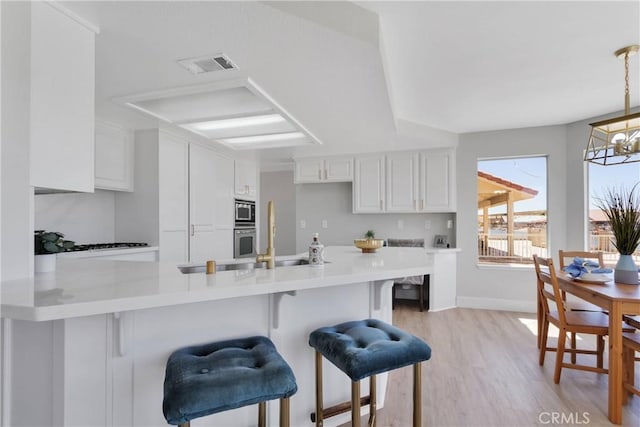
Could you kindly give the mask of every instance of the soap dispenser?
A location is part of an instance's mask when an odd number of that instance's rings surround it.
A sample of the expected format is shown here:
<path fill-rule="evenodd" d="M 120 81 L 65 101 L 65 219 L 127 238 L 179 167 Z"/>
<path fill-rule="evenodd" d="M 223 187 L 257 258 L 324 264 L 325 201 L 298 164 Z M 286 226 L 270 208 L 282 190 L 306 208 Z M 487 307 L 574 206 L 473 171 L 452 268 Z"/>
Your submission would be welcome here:
<path fill-rule="evenodd" d="M 313 267 L 319 267 L 324 266 L 324 245 L 319 242 L 319 236 L 318 232 L 313 234 L 313 239 L 309 247 L 309 265 Z"/>

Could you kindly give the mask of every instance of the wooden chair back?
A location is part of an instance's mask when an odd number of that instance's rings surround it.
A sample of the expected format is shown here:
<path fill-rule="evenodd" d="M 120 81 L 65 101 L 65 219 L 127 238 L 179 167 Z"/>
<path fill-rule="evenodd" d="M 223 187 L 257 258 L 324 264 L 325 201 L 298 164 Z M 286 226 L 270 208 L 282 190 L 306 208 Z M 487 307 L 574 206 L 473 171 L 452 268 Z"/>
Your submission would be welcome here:
<path fill-rule="evenodd" d="M 571 264 L 574 258 L 578 257 L 582 258 L 586 260 L 594 260 L 598 262 L 600 268 L 605 267 L 603 257 L 603 252 L 599 251 L 589 252 L 591 251 L 569 251 L 559 250 L 559 267 L 561 270 L 566 266 Z"/>
<path fill-rule="evenodd" d="M 558 313 L 558 319 L 562 325 L 566 324 L 565 309 L 565 302 L 562 296 L 561 290 L 558 283 L 555 266 L 552 258 L 542 258 L 535 255 L 533 257 L 537 280 L 538 294 L 545 313 L 550 313 L 550 302 L 554 304 Z"/>

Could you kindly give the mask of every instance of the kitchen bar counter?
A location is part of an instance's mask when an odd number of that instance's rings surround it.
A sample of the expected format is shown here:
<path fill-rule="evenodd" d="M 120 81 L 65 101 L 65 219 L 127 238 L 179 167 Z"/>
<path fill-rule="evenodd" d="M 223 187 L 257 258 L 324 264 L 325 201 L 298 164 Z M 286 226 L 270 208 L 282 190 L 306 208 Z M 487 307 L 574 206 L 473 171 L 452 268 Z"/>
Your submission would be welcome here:
<path fill-rule="evenodd" d="M 391 290 L 394 278 L 432 273 L 444 278 L 452 274 L 450 266 L 440 275 L 434 261 L 444 254 L 430 254 L 420 248 L 382 248 L 373 254 L 363 254 L 355 247 L 327 247 L 325 267 L 316 268 L 305 265 L 267 269 L 218 271 L 214 276 L 202 273 L 182 274 L 174 263 L 103 261 L 88 259 L 59 259 L 56 273 L 39 274 L 34 278 L 2 283 L 2 313 L 4 324 L 4 352 L 11 375 L 6 404 L 11 418 L 9 424 L 48 426 L 67 425 L 97 426 L 132 425 L 166 425 L 161 410 L 164 371 L 167 359 L 174 350 L 185 346 L 243 336 L 264 335 L 270 338 L 295 372 L 298 388 L 291 407 L 291 426 L 309 425 L 309 413 L 314 410 L 313 349 L 307 345 L 309 333 L 319 327 L 356 319 L 375 318 L 391 323 Z M 349 389 L 341 372 L 327 363 L 325 374 L 325 392 L 335 403 L 349 400 Z M 255 424 L 255 407 L 245 407 L 211 416 L 210 424 L 237 427 Z M 384 407 L 387 374 L 377 375 L 379 395 L 378 408 Z M 337 426 L 348 421 L 349 413 L 325 421 L 325 427 Z M 277 403 L 269 402 L 269 425 L 277 425 Z"/>
<path fill-rule="evenodd" d="M 433 257 L 420 248 L 381 248 L 375 253 L 363 254 L 356 247 L 338 246 L 326 248 L 327 262 L 324 267 L 316 268 L 305 265 L 288 267 L 279 267 L 273 270 L 265 269 L 222 271 L 214 275 L 196 274 L 182 274 L 173 263 L 131 262 L 94 260 L 58 259 L 57 272 L 36 274 L 34 278 L 2 282 L 2 297 L 1 316 L 5 318 L 36 321 L 44 321 L 77 317 L 232 298 L 271 294 L 365 282 L 380 281 L 407 276 L 428 274 L 433 271 Z M 296 257 L 277 257 L 281 259 Z"/>

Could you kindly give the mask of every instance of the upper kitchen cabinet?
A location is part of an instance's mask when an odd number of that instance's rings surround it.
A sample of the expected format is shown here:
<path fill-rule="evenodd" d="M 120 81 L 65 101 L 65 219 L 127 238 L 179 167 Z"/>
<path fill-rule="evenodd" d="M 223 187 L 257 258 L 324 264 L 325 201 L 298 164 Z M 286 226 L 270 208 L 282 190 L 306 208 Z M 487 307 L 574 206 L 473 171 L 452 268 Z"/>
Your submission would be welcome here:
<path fill-rule="evenodd" d="M 295 165 L 294 183 L 310 183 L 333 182 L 348 182 L 353 181 L 353 157 L 340 157 L 338 158 L 318 158 L 300 159 L 296 160 Z"/>
<path fill-rule="evenodd" d="M 234 168 L 235 170 L 235 180 L 234 178 L 235 185 L 234 189 L 235 196 L 244 199 L 255 200 L 257 192 L 257 167 L 255 163 L 251 161 L 241 160 L 236 160 Z"/>
<path fill-rule="evenodd" d="M 386 212 L 415 212 L 418 208 L 417 196 L 418 194 L 418 161 L 419 155 L 416 153 L 395 153 L 386 155 Z"/>
<path fill-rule="evenodd" d="M 82 23 L 56 3 L 42 2 L 31 2 L 31 25 L 30 136 L 30 181 L 32 186 L 49 189 L 88 192 L 94 192 L 94 145 L 95 39 L 95 30 Z"/>
<path fill-rule="evenodd" d="M 353 191 L 353 213 L 381 213 L 385 212 L 408 213 L 431 212 L 455 212 L 455 154 L 453 149 L 444 149 L 419 152 L 405 152 L 389 153 L 385 155 L 356 157 L 355 162 L 355 173 Z"/>
<path fill-rule="evenodd" d="M 96 121 L 95 128 L 95 188 L 99 189 L 123 191 L 133 191 L 133 170 L 134 152 L 131 132 L 117 125 L 101 121 Z"/>
<path fill-rule="evenodd" d="M 353 213 L 381 213 L 385 211 L 385 156 L 380 155 L 370 156 L 358 157 L 355 159 L 353 192 Z"/>
<path fill-rule="evenodd" d="M 447 150 L 436 150 L 420 153 L 419 198 L 420 202 L 419 211 L 424 212 L 456 212 L 455 154 L 454 150 L 449 149 Z"/>

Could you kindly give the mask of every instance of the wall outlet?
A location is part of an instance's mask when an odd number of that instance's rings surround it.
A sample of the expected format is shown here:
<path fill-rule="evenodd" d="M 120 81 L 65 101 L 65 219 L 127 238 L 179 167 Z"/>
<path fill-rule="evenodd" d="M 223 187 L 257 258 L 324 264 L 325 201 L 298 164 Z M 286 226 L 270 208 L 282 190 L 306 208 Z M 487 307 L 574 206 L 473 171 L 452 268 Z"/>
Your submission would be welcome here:
<path fill-rule="evenodd" d="M 447 228 L 450 229 L 453 227 L 453 221 L 451 220 L 447 220 Z"/>
<path fill-rule="evenodd" d="M 426 230 L 427 230 L 431 229 L 431 220 L 425 220 L 424 226 Z"/>
<path fill-rule="evenodd" d="M 400 218 L 397 222 L 397 227 L 400 231 L 401 230 L 404 228 L 404 221 L 401 219 Z"/>
<path fill-rule="evenodd" d="M 300 220 L 300 227 L 301 229 L 305 229 L 306 227 L 306 221 L 304 220 Z"/>
<path fill-rule="evenodd" d="M 328 224 L 327 220 L 322 220 L 322 221 L 321 225 L 323 229 L 327 229 L 328 228 Z"/>

